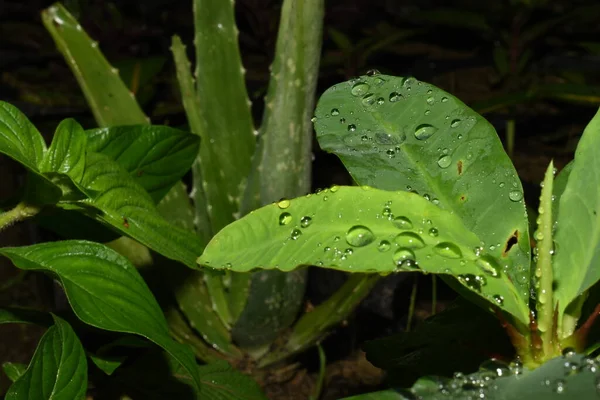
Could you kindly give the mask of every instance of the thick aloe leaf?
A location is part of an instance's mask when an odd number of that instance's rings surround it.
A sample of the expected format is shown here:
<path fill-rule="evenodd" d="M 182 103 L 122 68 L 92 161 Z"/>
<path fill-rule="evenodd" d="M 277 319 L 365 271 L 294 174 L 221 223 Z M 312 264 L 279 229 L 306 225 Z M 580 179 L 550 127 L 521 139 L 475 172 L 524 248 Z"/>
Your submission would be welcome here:
<path fill-rule="evenodd" d="M 58 49 L 63 55 L 82 89 L 96 120 L 100 126 L 109 126 L 129 124 L 144 124 L 148 122 L 147 118 L 137 103 L 134 95 L 123 83 L 119 76 L 117 69 L 111 66 L 100 51 L 97 42 L 93 41 L 81 27 L 76 19 L 60 3 L 56 3 L 42 12 L 42 21 L 53 38 Z"/>
<path fill-rule="evenodd" d="M 325 150 L 338 155 L 357 183 L 382 189 L 415 191 L 440 207 L 456 214 L 468 229 L 478 236 L 484 249 L 499 262 L 517 288 L 523 302 L 528 302 L 529 293 L 530 246 L 522 185 L 492 125 L 453 96 L 432 85 L 409 78 L 393 77 L 376 73 L 333 86 L 324 93 L 317 106 L 315 126 L 320 146 Z"/>
<path fill-rule="evenodd" d="M 76 204 L 86 213 L 86 208 L 93 208 L 99 211 L 91 214 L 95 219 L 109 225 L 115 229 L 169 258 L 179 261 L 190 267 L 194 268 L 194 260 L 203 250 L 195 235 L 185 230 L 172 225 L 160 216 L 156 209 L 153 201 L 143 188 L 136 183 L 131 176 L 116 163 L 103 154 L 95 153 L 89 153 L 86 158 L 86 164 L 85 173 L 81 181 L 73 183 L 90 198 Z M 64 207 L 73 207 L 69 204 L 58 204 Z"/>
<path fill-rule="evenodd" d="M 199 137 L 180 130 L 165 126 L 147 125 L 138 125 L 136 126 L 124 126 L 94 129 L 86 131 L 88 151 L 98 152 L 106 155 L 120 164 L 151 196 L 155 202 L 160 201 L 174 184 L 189 170 L 195 158 L 199 148 Z"/>
<path fill-rule="evenodd" d="M 360 274 L 356 273 L 351 275 L 341 288 L 336 291 L 332 296 L 309 312 L 304 313 L 293 327 L 293 331 L 287 338 L 283 347 L 269 352 L 260 361 L 260 366 L 264 367 L 282 360 L 311 346 L 325 338 L 331 329 L 341 323 L 369 293 L 372 287 L 376 284 L 380 277 L 376 274 Z"/>
<path fill-rule="evenodd" d="M 555 239 L 556 251 L 553 264 L 556 285 L 554 295 L 559 311 L 559 322 L 564 311 L 572 301 L 597 282 L 600 278 L 600 271 L 597 267 L 600 260 L 600 217 L 598 213 L 600 206 L 600 180 L 598 176 L 600 169 L 600 157 L 598 157 L 598 149 L 600 145 L 600 110 L 593 118 L 586 128 L 576 150 L 574 163 L 569 175 L 567 184 L 560 198 L 559 209 Z"/>
<path fill-rule="evenodd" d="M 28 120 L 26 116 L 15 107 L 8 103 L 0 101 L 0 152 L 12 158 L 25 166 L 32 171 L 37 171 L 46 150 L 46 145 L 41 135 L 32 123 Z"/>
<path fill-rule="evenodd" d="M 49 328 L 40 341 L 32 359 L 27 369 L 9 389 L 5 397 L 6 400 L 50 399 L 65 400 L 84 399 L 87 388 L 87 363 L 83 346 L 68 323 L 55 315 L 53 326 Z"/>
<path fill-rule="evenodd" d="M 194 0 L 194 13 L 196 62 L 195 68 L 196 92 L 205 130 L 198 133 L 206 145 L 202 146 L 199 156 L 202 170 L 202 185 L 206 194 L 208 208 L 212 229 L 216 232 L 233 220 L 239 208 L 242 187 L 250 172 L 251 160 L 255 147 L 254 128 L 244 78 L 244 72 L 239 51 L 234 15 L 234 3 L 229 1 Z"/>
<path fill-rule="evenodd" d="M 219 232 L 208 245 L 198 262 L 209 267 L 243 272 L 258 268 L 288 271 L 303 265 L 314 265 L 351 272 L 369 272 L 388 273 L 396 271 L 420 271 L 455 276 L 467 288 L 513 315 L 526 324 L 529 318 L 528 308 L 510 278 L 493 256 L 479 253 L 480 239 L 467 229 L 460 218 L 416 194 L 408 192 L 392 192 L 364 187 L 333 187 L 328 191 L 290 201 L 286 200 L 264 207 L 233 223 Z"/>
<path fill-rule="evenodd" d="M 136 334 L 147 338 L 161 347 L 175 358 L 196 378 L 194 374 L 196 366 L 193 354 L 188 347 L 175 342 L 169 336 L 169 331 L 166 321 L 158 304 L 138 272 L 127 259 L 105 246 L 94 242 L 78 241 L 63 241 L 16 248 L 1 248 L 0 253 L 9 258 L 18 268 L 26 270 L 41 270 L 58 276 L 73 310 L 80 320 L 88 324 L 105 330 Z M 195 380 L 199 389 L 199 381 Z"/>
<path fill-rule="evenodd" d="M 190 345 L 196 357 L 197 358 L 207 363 L 218 361 L 223 359 L 223 354 L 214 349 L 206 340 L 206 342 L 199 338 L 195 332 L 191 328 L 189 323 L 184 320 L 183 316 L 179 311 L 172 307 L 165 312 L 168 322 L 171 335 L 173 338 L 181 343 Z M 219 318 L 215 315 L 211 315 L 211 313 L 207 313 L 205 314 L 217 318 Z M 212 333 L 215 329 L 210 329 L 207 333 Z"/>
<path fill-rule="evenodd" d="M 6 362 L 2 364 L 3 373 L 4 372 L 11 382 L 14 382 L 18 379 L 24 374 L 27 369 L 27 365 L 19 363 Z"/>

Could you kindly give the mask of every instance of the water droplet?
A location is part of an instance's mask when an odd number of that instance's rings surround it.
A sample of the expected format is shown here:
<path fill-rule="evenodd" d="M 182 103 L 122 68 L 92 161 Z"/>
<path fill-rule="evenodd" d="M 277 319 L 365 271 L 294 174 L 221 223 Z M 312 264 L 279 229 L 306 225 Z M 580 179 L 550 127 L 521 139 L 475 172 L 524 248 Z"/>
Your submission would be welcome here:
<path fill-rule="evenodd" d="M 457 276 L 458 281 L 462 283 L 464 285 L 478 292 L 481 292 L 481 281 L 476 278 L 478 277 L 472 274 L 462 274 Z"/>
<path fill-rule="evenodd" d="M 375 97 L 372 93 L 368 93 L 370 94 L 365 95 L 362 100 L 362 104 L 365 106 L 371 106 L 375 104 Z"/>
<path fill-rule="evenodd" d="M 420 249 L 425 247 L 425 243 L 421 237 L 415 233 L 411 232 L 403 232 L 394 238 L 394 242 L 400 246 L 410 249 Z"/>
<path fill-rule="evenodd" d="M 387 151 L 386 149 L 386 154 L 387 154 L 389 158 L 393 158 L 394 157 L 396 153 L 395 153 L 394 149 L 388 149 Z"/>
<path fill-rule="evenodd" d="M 377 100 L 377 104 L 379 105 L 383 105 L 385 102 L 384 98 L 380 97 Z"/>
<path fill-rule="evenodd" d="M 449 242 L 443 242 L 434 246 L 433 251 L 439 255 L 446 258 L 450 258 L 454 259 L 462 257 L 462 253 L 457 245 Z"/>
<path fill-rule="evenodd" d="M 571 347 L 567 347 L 563 349 L 562 354 L 563 357 L 568 358 L 574 357 L 576 354 L 576 352 L 574 348 Z"/>
<path fill-rule="evenodd" d="M 385 252 L 391 249 L 391 244 L 390 242 L 386 240 L 381 240 L 378 246 L 378 250 L 381 252 Z"/>
<path fill-rule="evenodd" d="M 314 115 L 311 119 L 311 122 L 314 123 L 317 121 L 317 117 L 315 116 Z"/>
<path fill-rule="evenodd" d="M 335 108 L 334 107 L 331 111 L 331 115 L 334 116 L 340 115 L 339 114 L 339 110 Z"/>
<path fill-rule="evenodd" d="M 441 102 L 444 103 L 448 101 L 448 98 L 446 97 L 442 97 Z"/>
<path fill-rule="evenodd" d="M 291 233 L 291 239 L 293 240 L 297 240 L 302 233 L 299 229 L 294 229 Z"/>
<path fill-rule="evenodd" d="M 412 77 L 409 77 L 404 80 L 403 85 L 405 88 L 409 88 L 412 85 L 416 83 L 416 79 Z"/>
<path fill-rule="evenodd" d="M 564 393 L 566 388 L 566 382 L 562 379 L 556 379 L 558 380 L 554 381 L 554 389 L 553 389 L 555 393 L 560 394 Z"/>
<path fill-rule="evenodd" d="M 399 101 L 403 99 L 403 96 L 397 92 L 391 92 L 389 96 L 389 101 L 391 102 L 395 102 Z"/>
<path fill-rule="evenodd" d="M 352 86 L 351 93 L 355 96 L 364 96 L 367 92 L 369 90 L 369 86 L 367 83 L 363 82 L 358 82 Z"/>
<path fill-rule="evenodd" d="M 494 296 L 493 294 L 493 299 L 496 304 L 502 307 L 504 300 L 503 296 L 496 294 Z"/>
<path fill-rule="evenodd" d="M 479 268 L 481 270 L 485 273 L 493 277 L 498 277 L 501 272 L 501 267 L 492 256 L 484 255 L 480 258 L 476 260 L 476 264 Z"/>
<path fill-rule="evenodd" d="M 346 234 L 346 239 L 347 243 L 351 245 L 356 247 L 360 247 L 365 246 L 371 243 L 375 240 L 375 236 L 372 231 L 368 228 L 361 225 L 357 225 L 350 228 Z"/>
<path fill-rule="evenodd" d="M 327 246 L 324 248 L 324 252 L 326 253 L 330 251 L 331 251 L 331 247 Z"/>
<path fill-rule="evenodd" d="M 312 222 L 312 218 L 308 216 L 305 216 L 301 218 L 300 223 L 302 228 L 307 228 Z"/>
<path fill-rule="evenodd" d="M 354 254 L 353 253 L 353 249 L 349 248 L 345 249 L 344 253 L 346 256 Z"/>
<path fill-rule="evenodd" d="M 447 155 L 443 155 L 438 159 L 437 163 L 440 168 L 446 168 L 450 166 L 452 162 L 452 160 L 451 156 Z"/>
<path fill-rule="evenodd" d="M 347 129 L 349 132 L 353 132 L 356 131 L 356 126 L 353 124 L 349 124 Z"/>
<path fill-rule="evenodd" d="M 393 258 L 394 263 L 398 266 L 400 266 L 404 261 L 409 260 L 414 261 L 416 259 L 413 251 L 409 249 L 405 248 L 398 248 L 394 253 L 392 258 Z"/>
<path fill-rule="evenodd" d="M 330 190 L 331 193 L 334 193 L 338 191 L 339 187 L 340 186 L 334 185 L 332 186 L 331 186 L 329 190 Z"/>
<path fill-rule="evenodd" d="M 438 129 L 433 126 L 428 124 L 424 124 L 417 126 L 417 127 L 414 134 L 417 139 L 420 140 L 425 140 L 432 136 L 437 130 Z"/>
<path fill-rule="evenodd" d="M 369 69 L 366 73 L 367 76 L 375 76 L 380 74 L 380 72 L 376 69 Z"/>
<path fill-rule="evenodd" d="M 517 190 L 512 190 L 509 194 L 509 198 L 510 200 L 515 202 L 519 201 L 523 198 L 523 194 L 521 191 Z"/>
<path fill-rule="evenodd" d="M 450 125 L 452 129 L 453 128 L 457 128 L 460 125 L 461 121 L 462 120 L 456 119 L 452 121 Z"/>
<path fill-rule="evenodd" d="M 281 209 L 285 209 L 289 207 L 290 205 L 290 201 L 286 199 L 281 199 L 278 203 L 277 201 L 277 206 Z"/>
<path fill-rule="evenodd" d="M 378 132 L 376 133 L 375 134 L 375 140 L 378 144 L 387 145 L 391 145 L 399 143 L 395 136 L 385 132 Z"/>
<path fill-rule="evenodd" d="M 429 229 L 429 235 L 433 237 L 437 237 L 439 233 L 438 229 L 437 229 L 434 227 L 433 227 Z"/>
<path fill-rule="evenodd" d="M 426 104 L 432 105 L 436 102 L 435 101 L 434 97 L 428 97 L 426 101 L 428 103 Z"/>
<path fill-rule="evenodd" d="M 291 214 L 286 212 L 283 213 L 279 215 L 279 224 L 281 225 L 285 225 L 289 224 L 292 220 L 293 219 Z"/>
<path fill-rule="evenodd" d="M 400 229 L 407 230 L 412 229 L 413 225 L 410 219 L 406 217 L 402 216 L 400 216 L 393 219 L 393 225 Z"/>

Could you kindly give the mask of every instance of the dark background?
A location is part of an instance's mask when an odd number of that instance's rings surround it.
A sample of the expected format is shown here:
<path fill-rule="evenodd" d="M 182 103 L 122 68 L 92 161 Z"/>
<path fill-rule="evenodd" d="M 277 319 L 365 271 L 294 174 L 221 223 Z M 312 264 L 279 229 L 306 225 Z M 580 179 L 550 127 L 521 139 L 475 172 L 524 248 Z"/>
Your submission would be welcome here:
<path fill-rule="evenodd" d="M 600 103 L 600 8 L 594 0 L 523 1 L 327 0 L 322 55 L 317 95 L 333 84 L 376 69 L 384 73 L 401 76 L 412 75 L 447 90 L 482 113 L 493 123 L 504 142 L 509 119 L 515 123 L 515 146 L 511 156 L 525 186 L 527 201 L 533 205 L 537 201 L 539 180 L 551 158 L 560 169 L 571 159 L 579 136 Z M 125 81 L 129 66 L 139 63 L 148 76 L 135 93 L 153 123 L 181 126 L 187 122 L 180 101 L 169 47 L 172 34 L 181 35 L 191 57 L 193 29 L 191 1 L 156 0 L 136 1 L 98 1 L 72 0 L 64 3 L 79 19 L 85 30 L 96 40 L 109 61 L 119 68 Z M 0 99 L 17 105 L 48 139 L 59 121 L 72 116 L 87 128 L 95 125 L 77 82 L 40 21 L 40 11 L 53 2 L 35 1 L 0 1 Z M 366 340 L 404 329 L 409 296 L 416 278 L 407 275 L 386 279 L 362 307 L 357 315 L 327 343 L 330 360 L 344 360 Z M 247 82 L 256 122 L 260 121 L 277 31 L 281 1 L 262 0 L 236 0 L 236 12 L 242 56 L 247 73 Z M 15 304 L 51 309 L 52 299 L 47 283 L 32 274 L 21 276 L 4 260 L 0 260 L 0 306 Z M 35 326 L 0 325 L 0 361 L 28 362 L 42 331 Z M 352 182 L 337 159 L 321 151 L 314 142 L 313 189 Z M 317 304 L 343 280 L 343 276 L 329 271 L 312 272 L 308 297 Z M 14 163 L 0 155 L 0 199 L 6 199 L 21 184 L 23 171 Z M 26 223 L 0 233 L 1 246 L 25 244 L 38 240 L 41 233 Z M 418 278 L 417 321 L 427 317 L 431 310 L 431 286 L 429 277 Z M 440 284 L 438 310 L 454 296 Z M 304 359 L 310 370 L 315 355 L 307 354 Z M 547 89 L 565 84 L 564 89 Z"/>

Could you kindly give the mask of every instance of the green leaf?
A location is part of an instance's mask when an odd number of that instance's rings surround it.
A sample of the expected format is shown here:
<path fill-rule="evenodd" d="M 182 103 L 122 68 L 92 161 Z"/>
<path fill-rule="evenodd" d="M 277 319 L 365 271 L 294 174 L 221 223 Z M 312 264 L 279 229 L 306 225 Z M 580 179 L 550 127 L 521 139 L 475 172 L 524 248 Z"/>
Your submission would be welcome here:
<path fill-rule="evenodd" d="M 11 382 L 15 382 L 18 379 L 24 374 L 27 369 L 27 365 L 19 363 L 6 362 L 2 364 L 2 366 L 4 372 Z"/>
<path fill-rule="evenodd" d="M 126 356 L 118 356 L 100 355 L 89 353 L 88 356 L 93 363 L 101 370 L 108 375 L 112 375 L 117 368 L 119 368 L 127 358 Z"/>
<path fill-rule="evenodd" d="M 137 271 L 126 259 L 107 247 L 97 243 L 81 241 L 63 241 L 16 248 L 0 248 L 0 254 L 9 258 L 19 268 L 26 270 L 41 270 L 57 275 L 64 289 L 73 311 L 85 323 L 105 330 L 136 334 L 147 338 L 160 346 L 174 357 L 192 374 L 196 367 L 194 358 L 189 348 L 175 342 L 170 338 L 167 323 L 154 297 Z M 198 389 L 200 383 L 196 381 Z"/>
<path fill-rule="evenodd" d="M 508 273 L 523 303 L 528 304 L 529 298 L 530 243 L 521 182 L 492 125 L 453 96 L 432 85 L 414 79 L 375 74 L 333 86 L 323 94 L 317 106 L 315 127 L 320 146 L 325 150 L 337 154 L 357 183 L 382 189 L 415 191 L 438 206 L 455 214 L 481 241 L 480 245 L 488 251 Z M 400 212 L 392 205 L 393 213 Z"/>
<path fill-rule="evenodd" d="M 234 3 L 226 1 L 194 0 L 194 12 L 196 63 L 195 70 L 197 103 L 201 114 L 201 127 L 192 127 L 194 133 L 199 134 L 206 145 L 201 147 L 199 157 L 202 173 L 201 179 L 205 192 L 212 229 L 216 232 L 232 221 L 239 208 L 242 187 L 250 172 L 251 160 L 255 147 L 254 128 L 244 78 L 244 71 L 239 50 L 234 15 Z"/>
<path fill-rule="evenodd" d="M 46 146 L 44 140 L 39 132 L 27 118 L 24 114 L 20 112 L 17 108 L 6 102 L 0 101 L 0 152 L 8 156 L 27 167 L 30 171 L 38 171 L 38 166 L 42 159 L 46 150 Z"/>
<path fill-rule="evenodd" d="M 68 323 L 58 317 L 54 316 L 55 325 L 49 328 L 40 341 L 32 359 L 26 371 L 9 389 L 5 397 L 6 400 L 29 399 L 50 399 L 63 400 L 83 399 L 87 389 L 87 364 L 83 347 L 73 330 Z"/>
<path fill-rule="evenodd" d="M 313 265 L 353 272 L 375 272 L 384 273 L 419 270 L 424 272 L 454 275 L 467 288 L 510 313 L 525 323 L 529 317 L 528 307 L 498 261 L 488 254 L 479 254 L 473 250 L 479 246 L 481 240 L 467 229 L 459 217 L 410 192 L 391 192 L 365 187 L 332 187 L 331 191 L 324 191 L 318 194 L 266 206 L 231 224 L 219 232 L 208 245 L 198 262 L 209 267 L 243 272 L 258 268 L 288 271 L 303 265 Z M 390 218 L 391 212 L 396 212 L 396 218 Z"/>
<path fill-rule="evenodd" d="M 142 187 L 135 183 L 132 177 L 116 163 L 103 154 L 95 153 L 89 153 L 86 159 L 85 173 L 81 181 L 75 183 L 80 190 L 88 196 L 89 200 L 82 201 L 75 204 L 84 212 L 91 207 L 99 211 L 91 214 L 95 219 L 109 225 L 124 234 L 134 239 L 169 258 L 182 262 L 191 268 L 195 268 L 195 258 L 201 253 L 202 249 L 195 235 L 185 230 L 170 224 L 159 215 L 152 200 Z M 69 204 L 59 204 L 64 207 L 74 207 Z"/>
<path fill-rule="evenodd" d="M 50 326 L 53 322 L 52 317 L 48 313 L 32 309 L 11 307 L 9 308 L 0 308 L 0 324 L 9 323 L 18 323 L 35 324 L 43 326 Z"/>
<path fill-rule="evenodd" d="M 134 179 L 141 186 L 149 193 L 155 202 L 160 201 L 174 184 L 189 170 L 195 158 L 199 148 L 199 137 L 180 130 L 165 126 L 147 125 L 136 125 L 134 126 L 121 126 L 89 130 L 85 132 L 88 138 L 87 150 L 103 154 L 118 162 Z"/>
<path fill-rule="evenodd" d="M 226 362 L 222 361 L 198 367 L 200 379 L 203 383 L 202 390 L 200 393 L 199 398 L 226 400 L 265 400 L 267 399 L 261 390 L 259 385 L 251 378 L 234 369 Z"/>
<path fill-rule="evenodd" d="M 42 21 L 54 40 L 56 45 L 65 58 L 68 64 L 79 83 L 88 102 L 96 120 L 100 126 L 106 126 L 130 124 L 144 124 L 148 122 L 147 118 L 139 107 L 133 94 L 123 83 L 119 76 L 118 71 L 109 64 L 98 48 L 98 44 L 91 39 L 81 27 L 76 19 L 59 3 L 56 3 L 42 12 Z"/>
<path fill-rule="evenodd" d="M 41 172 L 53 172 L 67 174 L 74 180 L 80 180 L 84 174 L 85 162 L 86 138 L 82 128 L 74 119 L 66 119 L 61 122 L 57 128 L 50 147 L 44 156 L 39 168 Z"/>
<path fill-rule="evenodd" d="M 271 351 L 261 358 L 259 366 L 265 367 L 300 352 L 322 340 L 328 335 L 330 330 L 347 318 L 367 295 L 381 277 L 375 274 L 361 274 L 355 273 L 350 275 L 344 285 L 329 298 L 309 312 L 303 314 L 293 328 L 292 332 L 287 338 L 283 348 Z"/>
<path fill-rule="evenodd" d="M 568 177 L 568 181 L 560 198 L 559 209 L 555 239 L 556 252 L 553 262 L 555 285 L 555 290 L 554 294 L 559 313 L 559 325 L 565 310 L 571 302 L 597 282 L 600 278 L 600 270 L 596 267 L 600 261 L 600 193 L 598 189 L 600 182 L 597 172 L 600 171 L 600 157 L 598 157 L 598 148 L 600 144 L 600 112 L 599 110 L 585 129 L 577 147 L 573 166 Z"/>
<path fill-rule="evenodd" d="M 390 390 L 385 390 L 387 391 L 382 391 L 370 393 L 363 394 L 342 399 L 343 400 L 412 400 L 415 396 L 405 396 L 396 391 Z"/>

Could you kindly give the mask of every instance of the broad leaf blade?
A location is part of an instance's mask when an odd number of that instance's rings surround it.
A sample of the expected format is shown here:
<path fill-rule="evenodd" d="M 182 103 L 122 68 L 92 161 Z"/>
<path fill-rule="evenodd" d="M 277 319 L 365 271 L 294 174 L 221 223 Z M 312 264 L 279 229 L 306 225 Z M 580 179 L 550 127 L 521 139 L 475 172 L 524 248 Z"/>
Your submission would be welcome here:
<path fill-rule="evenodd" d="M 555 238 L 556 250 L 553 266 L 556 285 L 554 297 L 559 309 L 560 317 L 569 304 L 600 279 L 600 270 L 598 266 L 600 259 L 600 185 L 600 179 L 598 175 L 600 168 L 600 158 L 597 153 L 600 145 L 600 111 L 598 111 L 586 128 L 576 150 L 574 162 L 565 187 L 560 199 L 556 233 Z"/>
<path fill-rule="evenodd" d="M 233 223 L 220 231 L 208 245 L 198 262 L 209 267 L 243 272 L 258 268 L 288 271 L 303 265 L 313 265 L 353 272 L 374 272 L 385 273 L 418 269 L 424 272 L 455 275 L 463 285 L 516 317 L 523 322 L 528 321 L 528 309 L 509 277 L 496 260 L 489 255 L 479 255 L 472 250 L 480 244 L 479 238 L 467 229 L 456 215 L 440 208 L 416 194 L 407 192 L 391 192 L 369 188 L 347 187 L 333 187 L 331 191 L 266 206 Z M 390 219 L 388 211 L 397 217 Z"/>
<path fill-rule="evenodd" d="M 118 71 L 110 65 L 98 48 L 98 44 L 91 39 L 81 27 L 76 19 L 60 3 L 56 3 L 42 12 L 42 21 L 54 40 L 59 50 L 68 62 L 68 64 L 80 85 L 97 122 L 101 126 L 132 124 L 144 124 L 148 121 L 132 93 L 123 83 L 119 76 Z"/>
<path fill-rule="evenodd" d="M 41 163 L 40 168 L 41 172 L 51 172 L 67 174 L 75 180 L 79 180 L 83 176 L 85 165 L 85 158 L 86 138 L 82 127 L 72 119 L 66 119 L 59 124 L 54 135 L 53 140 Z"/>
<path fill-rule="evenodd" d="M 137 271 L 126 259 L 107 247 L 97 243 L 81 241 L 63 241 L 18 248 L 1 248 L 0 253 L 9 258 L 19 268 L 27 270 L 41 270 L 57 275 L 64 289 L 73 311 L 85 323 L 106 330 L 137 334 L 147 338 L 160 346 L 174 357 L 192 374 L 196 367 L 193 355 L 188 347 L 178 344 L 171 339 L 166 321 L 154 297 Z M 198 389 L 200 383 L 196 381 Z"/>
<path fill-rule="evenodd" d="M 199 137 L 180 130 L 165 126 L 147 125 L 137 125 L 133 126 L 121 126 L 89 130 L 85 132 L 88 139 L 87 146 L 88 150 L 106 155 L 121 165 L 134 179 L 141 186 L 149 193 L 155 202 L 160 201 L 169 190 L 190 168 L 195 158 L 199 148 Z"/>
<path fill-rule="evenodd" d="M 259 385 L 250 377 L 245 375 L 231 367 L 227 362 L 222 361 L 198 367 L 198 372 L 200 379 L 204 384 L 199 398 L 226 400 L 265 400 L 267 399 L 261 390 Z"/>
<path fill-rule="evenodd" d="M 19 363 L 6 362 L 2 364 L 3 373 L 4 372 L 11 382 L 14 382 L 20 378 L 24 374 L 27 369 L 27 365 Z"/>
<path fill-rule="evenodd" d="M 82 207 L 92 207 L 100 211 L 92 216 L 97 220 L 103 222 L 167 257 L 181 262 L 192 268 L 196 257 L 201 253 L 202 249 L 195 235 L 169 223 L 160 216 L 156 209 L 153 201 L 141 186 L 136 183 L 131 176 L 116 163 L 104 155 L 96 153 L 89 153 L 87 157 L 85 173 L 81 181 L 75 183 L 81 191 L 90 198 L 77 204 Z"/>
<path fill-rule="evenodd" d="M 530 246 L 522 186 L 514 168 L 491 124 L 453 96 L 432 85 L 413 79 L 375 74 L 333 86 L 324 93 L 317 106 L 315 126 L 320 146 L 325 150 L 338 155 L 357 183 L 382 189 L 415 191 L 442 208 L 455 213 L 469 229 L 479 237 L 482 246 L 506 268 L 524 303 L 528 302 L 529 290 Z"/>
<path fill-rule="evenodd" d="M 38 165 L 41 161 L 46 150 L 46 145 L 41 135 L 24 114 L 20 112 L 17 108 L 6 102 L 0 101 L 0 152 L 12 158 L 25 166 L 32 171 L 38 171 Z"/>
<path fill-rule="evenodd" d="M 26 371 L 9 389 L 6 395 L 7 400 L 49 399 L 64 400 L 83 399 L 87 389 L 87 364 L 83 347 L 73 330 L 68 323 L 58 317 L 54 317 L 55 325 L 49 328 L 40 341 L 30 364 Z"/>

